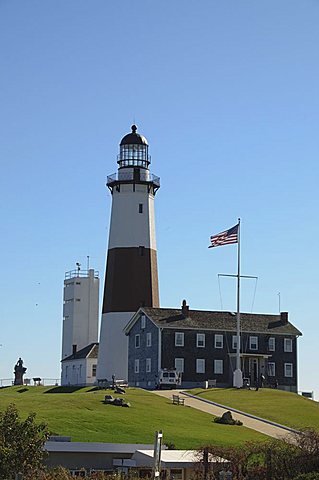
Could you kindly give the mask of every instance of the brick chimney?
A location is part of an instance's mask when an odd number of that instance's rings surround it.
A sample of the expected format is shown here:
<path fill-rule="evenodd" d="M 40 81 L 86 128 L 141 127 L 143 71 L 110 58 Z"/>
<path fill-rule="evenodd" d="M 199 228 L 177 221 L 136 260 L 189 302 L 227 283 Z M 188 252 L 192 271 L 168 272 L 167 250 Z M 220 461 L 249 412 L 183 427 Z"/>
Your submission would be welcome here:
<path fill-rule="evenodd" d="M 280 320 L 283 325 L 287 325 L 288 323 L 288 312 L 281 312 L 280 315 Z"/>
<path fill-rule="evenodd" d="M 189 314 L 189 307 L 186 303 L 186 302 L 185 298 L 182 302 L 182 313 L 186 318 Z"/>

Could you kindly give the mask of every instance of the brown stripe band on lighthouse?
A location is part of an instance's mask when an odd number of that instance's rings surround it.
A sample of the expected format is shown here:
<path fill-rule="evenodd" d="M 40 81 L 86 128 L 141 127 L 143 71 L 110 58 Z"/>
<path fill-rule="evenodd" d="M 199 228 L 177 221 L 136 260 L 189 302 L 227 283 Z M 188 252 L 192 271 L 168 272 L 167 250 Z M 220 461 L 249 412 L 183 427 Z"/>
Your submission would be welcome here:
<path fill-rule="evenodd" d="M 157 262 L 157 251 L 141 246 L 137 247 L 113 248 L 108 250 L 106 275 L 102 313 L 113 312 L 128 312 L 137 311 L 140 306 L 159 307 L 159 301 L 158 275 Z"/>

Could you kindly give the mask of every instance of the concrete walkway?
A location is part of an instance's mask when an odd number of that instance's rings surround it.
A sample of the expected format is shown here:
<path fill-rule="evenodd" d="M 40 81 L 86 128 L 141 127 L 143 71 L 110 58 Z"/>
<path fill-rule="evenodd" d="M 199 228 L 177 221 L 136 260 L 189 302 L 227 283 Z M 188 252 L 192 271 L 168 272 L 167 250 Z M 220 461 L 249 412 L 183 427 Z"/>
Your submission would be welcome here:
<path fill-rule="evenodd" d="M 284 438 L 289 441 L 293 442 L 293 435 L 296 431 L 288 427 L 277 424 L 268 420 L 259 418 L 250 414 L 245 413 L 229 407 L 217 404 L 208 400 L 199 397 L 195 397 L 180 390 L 155 390 L 151 393 L 167 398 L 171 401 L 173 393 L 176 394 L 185 399 L 185 405 L 216 416 L 221 416 L 226 411 L 231 411 L 233 418 L 242 422 L 245 427 L 252 429 L 271 437 L 278 439 L 282 439 Z M 183 406 L 178 406 L 175 408 L 183 408 Z"/>

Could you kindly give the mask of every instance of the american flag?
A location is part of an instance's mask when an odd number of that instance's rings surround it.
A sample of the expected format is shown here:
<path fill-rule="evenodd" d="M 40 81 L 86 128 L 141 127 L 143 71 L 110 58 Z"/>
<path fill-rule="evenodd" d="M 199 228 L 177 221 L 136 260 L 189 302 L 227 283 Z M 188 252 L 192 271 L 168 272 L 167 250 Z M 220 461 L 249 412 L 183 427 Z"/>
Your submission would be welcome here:
<path fill-rule="evenodd" d="M 238 224 L 233 227 L 229 229 L 217 234 L 210 237 L 210 239 L 211 245 L 207 248 L 210 248 L 225 245 L 236 243 L 238 243 L 238 234 L 239 224 Z"/>

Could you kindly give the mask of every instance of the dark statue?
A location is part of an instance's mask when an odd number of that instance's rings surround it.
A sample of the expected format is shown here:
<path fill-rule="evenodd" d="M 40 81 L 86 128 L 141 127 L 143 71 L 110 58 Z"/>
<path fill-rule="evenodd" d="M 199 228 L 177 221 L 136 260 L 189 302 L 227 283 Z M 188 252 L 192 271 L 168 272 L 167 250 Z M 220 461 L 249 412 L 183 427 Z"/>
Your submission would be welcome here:
<path fill-rule="evenodd" d="M 23 376 L 25 373 L 27 369 L 27 368 L 23 366 L 23 361 L 20 357 L 14 367 L 14 373 L 15 377 L 14 380 L 14 385 L 23 385 Z"/>

